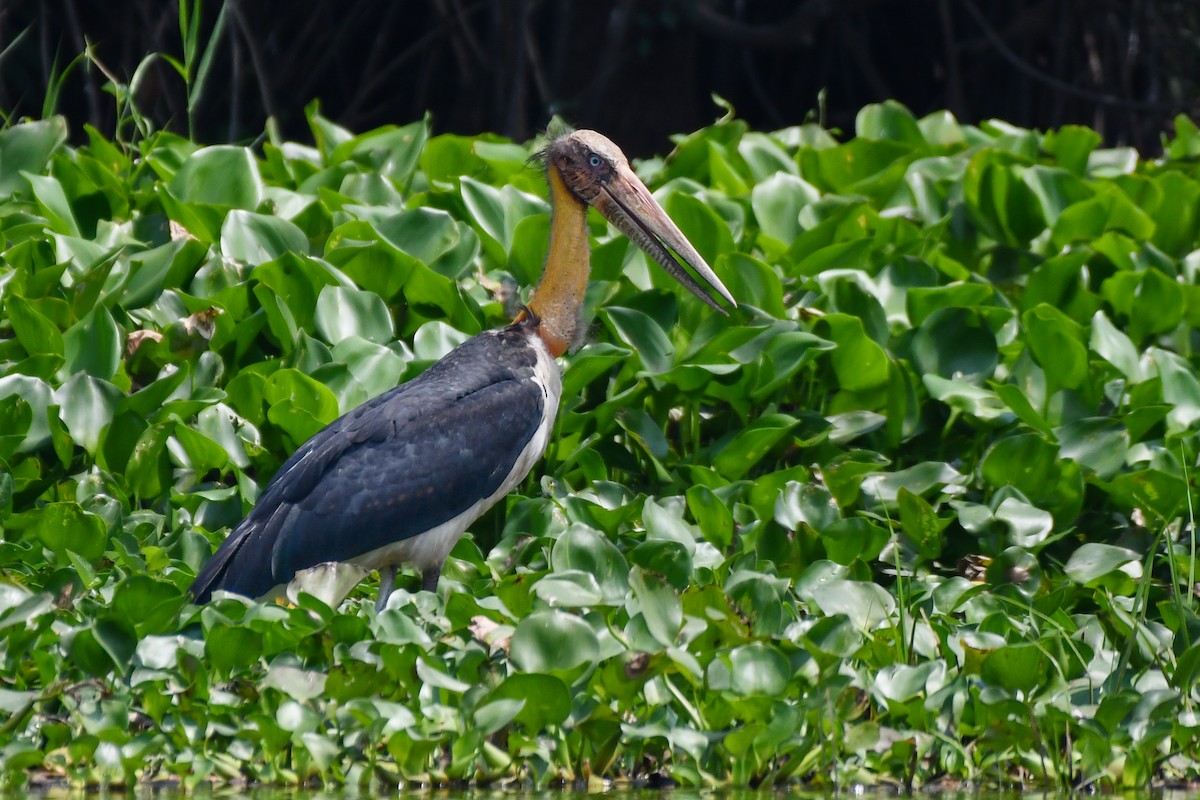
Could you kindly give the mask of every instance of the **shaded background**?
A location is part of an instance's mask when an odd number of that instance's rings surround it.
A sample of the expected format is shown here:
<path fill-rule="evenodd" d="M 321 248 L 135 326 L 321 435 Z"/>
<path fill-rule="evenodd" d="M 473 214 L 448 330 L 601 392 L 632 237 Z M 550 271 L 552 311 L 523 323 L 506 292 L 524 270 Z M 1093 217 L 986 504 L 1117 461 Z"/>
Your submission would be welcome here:
<path fill-rule="evenodd" d="M 1160 136 L 1179 112 L 1200 119 L 1200 0 L 343 0 L 185 0 L 200 9 L 200 54 L 211 49 L 211 70 L 192 111 L 193 136 L 203 142 L 252 141 L 273 115 L 288 138 L 309 140 L 302 107 L 318 98 L 324 114 L 357 133 L 387 123 L 407 123 L 432 110 L 434 132 L 498 132 L 521 141 L 531 136 L 556 112 L 577 125 L 601 129 L 635 156 L 666 151 L 668 134 L 696 129 L 720 115 L 710 95 L 721 94 L 755 128 L 772 129 L 813 119 L 852 132 L 855 112 L 867 103 L 896 98 L 920 115 L 945 107 L 966 123 L 995 117 L 1040 130 L 1072 122 L 1098 129 L 1108 145 L 1133 145 L 1150 157 L 1160 152 Z M 0 110 L 12 119 L 55 111 L 66 114 L 76 136 L 87 122 L 112 137 L 118 114 L 107 75 L 128 82 L 149 52 L 183 58 L 178 6 L 169 0 L 0 0 Z M 166 60 L 147 62 L 136 85 L 136 105 L 155 126 L 188 133 L 188 87 Z M 89 45 L 95 58 L 70 65 Z"/>

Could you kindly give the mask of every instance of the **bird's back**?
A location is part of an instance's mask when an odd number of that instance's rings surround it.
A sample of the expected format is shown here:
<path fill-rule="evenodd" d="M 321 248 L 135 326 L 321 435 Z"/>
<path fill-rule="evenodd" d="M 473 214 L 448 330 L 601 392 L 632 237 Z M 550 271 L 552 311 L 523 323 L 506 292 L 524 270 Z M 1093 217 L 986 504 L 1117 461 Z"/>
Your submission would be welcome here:
<path fill-rule="evenodd" d="M 191 590 L 197 602 L 204 602 L 218 588 L 255 598 L 292 579 L 296 572 L 328 561 L 346 561 L 429 530 L 463 513 L 481 498 L 492 496 L 510 477 L 521 453 L 543 425 L 548 405 L 557 405 L 557 373 L 548 380 L 545 366 L 551 362 L 524 324 L 474 336 L 413 380 L 368 401 L 327 426 L 302 445 L 277 472 L 246 519 L 231 534 L 197 576 Z"/>

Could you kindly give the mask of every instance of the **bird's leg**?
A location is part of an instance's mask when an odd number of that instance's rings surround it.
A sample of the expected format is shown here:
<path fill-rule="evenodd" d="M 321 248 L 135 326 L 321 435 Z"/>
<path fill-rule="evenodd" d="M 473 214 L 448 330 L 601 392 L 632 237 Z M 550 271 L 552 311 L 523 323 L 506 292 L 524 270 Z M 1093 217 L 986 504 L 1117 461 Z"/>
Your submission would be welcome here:
<path fill-rule="evenodd" d="M 380 581 L 379 592 L 375 608 L 378 613 L 383 611 L 386 607 L 389 598 L 394 589 L 396 572 L 396 566 L 387 566 L 380 568 Z"/>
<path fill-rule="evenodd" d="M 422 589 L 428 591 L 436 593 L 441 571 L 441 566 L 435 566 L 422 571 Z"/>

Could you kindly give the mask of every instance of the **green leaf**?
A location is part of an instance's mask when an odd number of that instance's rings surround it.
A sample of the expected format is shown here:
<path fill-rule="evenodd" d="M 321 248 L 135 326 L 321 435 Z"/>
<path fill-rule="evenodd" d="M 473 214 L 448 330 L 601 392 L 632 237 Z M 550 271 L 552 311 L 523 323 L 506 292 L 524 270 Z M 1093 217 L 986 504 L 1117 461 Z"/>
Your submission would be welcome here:
<path fill-rule="evenodd" d="M 108 532 L 103 518 L 87 512 L 76 502 L 53 502 L 38 509 L 32 529 L 34 534 L 44 546 L 54 553 L 59 564 L 68 563 L 68 552 L 74 552 L 89 562 L 95 563 L 103 556 L 108 544 Z"/>
<path fill-rule="evenodd" d="M 840 387 L 851 392 L 865 392 L 886 385 L 888 378 L 888 357 L 886 351 L 866 335 L 862 322 L 859 318 L 843 314 L 828 314 L 822 318 L 818 326 L 822 331 L 821 335 L 837 344 L 829 356 Z"/>
<path fill-rule="evenodd" d="M 547 673 L 561 677 L 578 672 L 579 668 L 593 666 L 599 656 L 599 646 L 595 632 L 579 617 L 560 611 L 535 611 L 519 622 L 512 636 L 509 653 L 514 665 L 524 673 Z"/>
<path fill-rule="evenodd" d="M 1060 445 L 1060 456 L 1076 461 L 1084 470 L 1095 473 L 1102 480 L 1110 480 L 1123 468 L 1131 442 L 1129 431 L 1120 420 L 1107 417 L 1095 417 L 1074 420 L 1057 429 L 1055 435 Z"/>
<path fill-rule="evenodd" d="M 601 594 L 601 602 L 609 604 L 623 603 L 629 590 L 627 562 L 619 549 L 601 533 L 585 525 L 573 524 L 555 540 L 551 553 L 551 565 L 555 572 L 581 571 L 593 577 Z"/>
<path fill-rule="evenodd" d="M 866 139 L 897 141 L 915 148 L 924 148 L 926 140 L 915 118 L 909 110 L 896 101 L 889 100 L 882 103 L 865 105 L 857 114 L 855 127 L 857 136 Z"/>
<path fill-rule="evenodd" d="M 264 385 L 264 398 L 268 404 L 268 419 L 286 431 L 297 447 L 338 416 L 339 411 L 337 399 L 327 387 L 295 369 L 288 368 L 273 373 Z"/>
<path fill-rule="evenodd" d="M 877 584 L 848 580 L 831 580 L 813 587 L 811 594 L 814 601 L 825 616 L 845 614 L 860 632 L 869 632 L 889 618 L 895 609 L 895 599 Z"/>
<path fill-rule="evenodd" d="M 5 304 L 13 330 L 21 345 L 29 355 L 47 354 L 52 355 L 63 355 L 65 348 L 63 337 L 58 328 L 32 304 L 28 300 L 16 295 L 10 295 L 5 299 Z"/>
<path fill-rule="evenodd" d="M 907 539 L 915 548 L 919 556 L 924 559 L 932 559 L 938 557 L 942 550 L 942 531 L 946 523 L 938 518 L 933 508 L 921 496 L 901 487 L 897 497 L 899 505 L 901 529 Z"/>
<path fill-rule="evenodd" d="M 982 149 L 968 162 L 963 181 L 963 195 L 972 217 L 989 237 L 1001 243 L 1015 247 L 1024 247 L 1047 227 L 1039 199 L 1023 179 L 1023 168 L 1013 155 L 999 150 Z"/>
<path fill-rule="evenodd" d="M 352 336 L 385 345 L 393 339 L 394 333 L 391 315 L 383 299 L 373 292 L 326 285 L 321 291 L 316 304 L 315 322 L 322 335 L 326 340 L 335 345 Z"/>
<path fill-rule="evenodd" d="M 1074 551 L 1063 568 L 1070 579 L 1078 583 L 1090 586 L 1103 586 L 1121 594 L 1127 594 L 1132 591 L 1133 583 L 1142 577 L 1142 565 L 1138 554 L 1126 548 L 1101 543 L 1087 542 Z"/>
<path fill-rule="evenodd" d="M 62 419 L 75 442 L 83 447 L 91 454 L 95 455 L 99 447 L 102 433 L 112 418 L 122 394 L 118 388 L 112 384 L 83 372 L 79 372 L 69 379 L 55 394 L 56 401 L 61 408 Z"/>
<path fill-rule="evenodd" d="M 252 213 L 244 210 L 235 210 L 228 214 L 221 229 L 220 240 L 221 249 L 225 256 L 253 266 L 272 261 L 290 253 L 308 253 L 308 239 L 293 222 L 278 217 Z"/>
<path fill-rule="evenodd" d="M 673 364 L 675 353 L 674 347 L 663 330 L 653 318 L 643 312 L 633 309 L 611 306 L 600 310 L 600 314 L 615 336 L 628 345 L 637 356 L 648 374 L 659 375 L 670 369 Z"/>
<path fill-rule="evenodd" d="M 1088 367 L 1087 352 L 1080 326 L 1057 309 L 1045 304 L 1041 304 L 1022 315 L 1022 322 L 1028 334 L 1028 344 L 1035 359 L 1046 372 L 1048 387 L 1047 395 L 1052 395 L 1060 388 L 1078 389 L 1088 377 Z"/>
<path fill-rule="evenodd" d="M 77 237 L 81 234 L 73 212 L 59 181 L 53 177 L 24 173 L 24 177 L 29 181 L 34 195 L 43 214 L 49 223 L 50 229 L 58 233 Z"/>
<path fill-rule="evenodd" d="M 571 698 L 567 687 L 560 678 L 544 674 L 516 674 L 508 675 L 488 696 L 490 702 L 509 700 L 522 703 L 514 717 L 515 721 L 522 724 L 530 731 L 542 731 L 566 721 L 571 709 Z"/>
<path fill-rule="evenodd" d="M 708 682 L 715 689 L 746 697 L 781 697 L 787 690 L 793 674 L 787 661 L 779 651 L 768 644 L 752 643 L 731 649 L 712 661 L 708 669 Z"/>
<path fill-rule="evenodd" d="M 675 590 L 664 580 L 655 574 L 636 568 L 630 571 L 629 578 L 630 586 L 649 631 L 659 643 L 665 647 L 674 646 L 683 622 L 681 604 Z"/>
<path fill-rule="evenodd" d="M 171 193 L 184 203 L 196 203 L 249 210 L 257 208 L 262 201 L 264 192 L 262 179 L 251 151 L 247 148 L 222 145 L 200 148 L 187 157 L 173 176 L 169 185 Z"/>
<path fill-rule="evenodd" d="M 111 380 L 119 368 L 123 344 L 123 337 L 108 309 L 103 305 L 97 305 L 82 319 L 68 329 L 63 335 L 63 350 L 65 357 L 63 372 L 68 376 L 82 371 L 102 380 Z"/>
<path fill-rule="evenodd" d="M 1065 125 L 1061 128 L 1047 133 L 1043 142 L 1043 148 L 1054 156 L 1059 165 L 1076 175 L 1083 176 L 1086 172 L 1090 154 L 1102 141 L 1100 134 L 1088 128 L 1075 125 Z"/>
<path fill-rule="evenodd" d="M 967 309 L 958 308 L 936 310 L 922 321 L 913 338 L 913 354 L 922 373 L 932 373 L 945 378 L 985 379 L 991 376 L 999 361 L 999 353 L 995 336 L 984 320 L 976 313 Z"/>
<path fill-rule="evenodd" d="M 805 206 L 819 198 L 819 191 L 801 178 L 785 172 L 778 172 L 755 185 L 751 192 L 751 206 L 762 233 L 777 242 L 779 247 L 785 249 L 803 230 L 799 221 L 800 212 Z"/>
<path fill-rule="evenodd" d="M 14 124 L 0 131 L 0 196 L 7 196 L 23 190 L 27 184 L 23 173 L 38 175 L 44 173 L 51 156 L 56 151 L 68 140 L 67 120 L 63 117 L 56 116 L 44 120 Z"/>

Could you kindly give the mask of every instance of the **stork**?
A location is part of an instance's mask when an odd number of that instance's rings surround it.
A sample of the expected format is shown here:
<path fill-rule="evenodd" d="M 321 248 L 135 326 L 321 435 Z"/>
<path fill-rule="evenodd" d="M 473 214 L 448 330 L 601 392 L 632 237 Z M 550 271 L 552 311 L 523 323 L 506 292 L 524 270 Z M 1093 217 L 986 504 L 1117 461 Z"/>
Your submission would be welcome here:
<path fill-rule="evenodd" d="M 360 405 L 312 436 L 281 466 L 252 509 L 197 575 L 190 589 L 196 603 L 206 603 L 217 589 L 253 598 L 277 595 L 288 586 L 339 568 L 349 571 L 329 598 L 335 606 L 368 571 L 381 573 L 377 609 L 385 609 L 398 566 L 408 562 L 421 572 L 423 590 L 435 591 L 445 559 L 468 526 L 521 482 L 544 452 L 558 408 L 562 385 L 557 359 L 578 343 L 582 333 L 581 308 L 589 275 L 588 206 L 595 208 L 677 280 L 721 314 L 727 312 L 675 258 L 672 252 L 726 302 L 735 307 L 736 301 L 634 173 L 624 155 L 609 139 L 594 131 L 578 130 L 552 140 L 543 152 L 552 210 L 549 250 L 544 272 L 526 308 L 506 327 L 475 335 L 415 378 Z"/>

